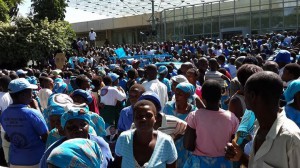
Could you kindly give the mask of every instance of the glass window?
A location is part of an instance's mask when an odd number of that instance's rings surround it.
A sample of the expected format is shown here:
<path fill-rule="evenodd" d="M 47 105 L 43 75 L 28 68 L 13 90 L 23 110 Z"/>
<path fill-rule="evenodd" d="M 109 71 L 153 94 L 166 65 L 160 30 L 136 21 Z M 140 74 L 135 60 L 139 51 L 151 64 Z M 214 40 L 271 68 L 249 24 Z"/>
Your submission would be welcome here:
<path fill-rule="evenodd" d="M 212 17 L 212 31 L 213 33 L 218 32 L 219 32 L 219 17 Z"/>
<path fill-rule="evenodd" d="M 242 13 L 244 14 L 240 14 L 236 15 L 236 27 L 250 27 L 250 14 L 248 13 Z"/>
<path fill-rule="evenodd" d="M 271 16 L 273 16 L 269 19 L 271 19 L 271 27 L 274 28 L 279 28 L 283 27 L 283 9 L 275 9 L 277 10 L 272 10 L 271 12 Z"/>
<path fill-rule="evenodd" d="M 220 27 L 221 29 L 226 28 L 230 28 L 234 27 L 234 16 L 233 15 L 230 15 L 226 16 L 221 16 L 220 20 L 221 22 L 221 26 Z"/>
<path fill-rule="evenodd" d="M 186 21 L 185 27 L 185 31 L 184 34 L 186 35 L 190 35 L 194 34 L 193 29 L 193 25 L 194 21 L 192 20 L 188 20 L 190 21 Z"/>
<path fill-rule="evenodd" d="M 270 19 L 269 15 L 269 11 L 267 10 L 265 11 L 261 11 L 261 16 L 260 14 L 261 18 L 261 28 L 269 28 L 269 19 Z"/>
<path fill-rule="evenodd" d="M 195 20 L 194 21 L 194 25 L 195 23 L 194 28 L 194 33 L 197 34 L 202 34 L 203 32 L 203 24 L 201 19 L 197 19 Z"/>
<path fill-rule="evenodd" d="M 204 32 L 205 34 L 209 33 L 210 35 L 211 31 L 211 21 L 209 20 L 204 19 L 206 20 L 204 23 Z"/>
<path fill-rule="evenodd" d="M 253 12 L 252 15 L 251 21 L 251 25 L 252 29 L 260 29 L 260 12 Z"/>
<path fill-rule="evenodd" d="M 295 7 L 290 7 L 288 8 L 284 8 L 284 26 L 288 28 L 289 27 L 297 27 L 297 20 L 294 18 L 297 18 L 297 8 Z"/>
<path fill-rule="evenodd" d="M 251 6 L 259 6 L 260 4 L 260 0 L 251 0 Z"/>

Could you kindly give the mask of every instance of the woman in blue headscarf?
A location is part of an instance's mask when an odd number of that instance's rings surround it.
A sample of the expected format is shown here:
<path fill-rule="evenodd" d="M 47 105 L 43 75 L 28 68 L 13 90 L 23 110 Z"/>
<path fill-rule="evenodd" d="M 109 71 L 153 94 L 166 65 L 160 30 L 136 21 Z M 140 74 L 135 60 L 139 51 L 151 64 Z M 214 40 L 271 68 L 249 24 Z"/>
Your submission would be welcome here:
<path fill-rule="evenodd" d="M 294 121 L 298 126 L 300 129 L 300 79 L 296 80 L 295 80 L 290 83 L 284 93 L 284 94 L 287 104 L 284 109 L 286 113 L 287 118 L 288 118 Z"/>
<path fill-rule="evenodd" d="M 103 138 L 90 133 L 89 131 L 91 127 L 89 126 L 92 122 L 92 120 L 87 109 L 78 107 L 77 106 L 73 104 L 73 106 L 69 106 L 65 107 L 65 111 L 62 115 L 60 119 L 61 127 L 63 128 L 64 132 L 64 136 L 52 144 L 45 152 L 41 160 L 40 165 L 41 168 L 47 168 L 47 163 L 46 161 L 49 155 L 53 150 L 55 148 L 67 140 L 77 138 L 82 138 L 91 140 L 97 143 L 100 147 L 104 157 L 103 161 L 101 164 L 101 168 L 106 168 L 111 162 L 112 164 L 113 159 L 109 146 Z M 68 166 L 64 166 L 62 167 L 66 167 Z"/>
<path fill-rule="evenodd" d="M 175 101 L 169 101 L 165 106 L 163 112 L 168 115 L 172 115 L 182 120 L 185 120 L 189 113 L 198 109 L 197 108 L 196 106 L 190 103 L 192 100 L 195 93 L 195 87 L 191 84 L 187 82 L 182 82 L 184 83 L 180 83 L 176 86 L 175 93 Z M 177 167 L 183 167 L 185 160 L 189 157 L 190 153 L 190 152 L 185 149 L 183 145 L 183 137 L 176 137 L 175 139 L 175 143 L 178 155 Z"/>
<path fill-rule="evenodd" d="M 97 143 L 87 139 L 77 138 L 75 139 L 67 140 L 53 150 L 50 154 L 47 160 L 48 166 L 49 167 L 68 167 L 73 168 L 77 167 L 84 168 L 100 168 L 101 162 L 102 164 L 102 159 L 103 159 L 101 150 Z"/>

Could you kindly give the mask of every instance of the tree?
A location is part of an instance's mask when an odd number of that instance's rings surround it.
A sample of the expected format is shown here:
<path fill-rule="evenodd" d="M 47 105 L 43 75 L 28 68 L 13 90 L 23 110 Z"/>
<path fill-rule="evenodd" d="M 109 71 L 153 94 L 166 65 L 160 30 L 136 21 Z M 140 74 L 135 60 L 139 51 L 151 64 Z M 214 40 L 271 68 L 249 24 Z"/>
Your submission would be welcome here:
<path fill-rule="evenodd" d="M 0 21 L 5 22 L 7 22 L 15 16 L 17 15 L 18 11 L 18 5 L 22 3 L 24 1 L 22 0 L 0 0 Z"/>
<path fill-rule="evenodd" d="M 43 19 L 48 18 L 49 21 L 58 20 L 64 20 L 65 16 L 66 8 L 68 5 L 65 1 L 66 0 L 32 0 L 33 16 L 34 20 L 36 21 L 41 20 L 45 20 Z"/>
<path fill-rule="evenodd" d="M 26 66 L 27 62 L 30 60 L 34 60 L 41 61 L 47 59 L 54 52 L 59 49 L 65 51 L 71 48 L 71 42 L 75 37 L 75 33 L 71 26 L 68 22 L 62 21 L 53 21 L 51 22 L 46 19 L 36 23 L 34 23 L 29 19 L 20 17 L 15 20 L 12 24 L 0 22 L 0 68 L 7 68 L 11 69 L 18 68 Z"/>

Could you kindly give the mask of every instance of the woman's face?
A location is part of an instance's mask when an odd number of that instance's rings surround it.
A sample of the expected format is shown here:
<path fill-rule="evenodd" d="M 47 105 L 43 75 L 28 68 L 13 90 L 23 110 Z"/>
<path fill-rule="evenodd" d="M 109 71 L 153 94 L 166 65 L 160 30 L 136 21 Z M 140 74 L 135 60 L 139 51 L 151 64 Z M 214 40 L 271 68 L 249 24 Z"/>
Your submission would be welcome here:
<path fill-rule="evenodd" d="M 195 74 L 189 71 L 186 73 L 186 78 L 188 79 L 189 83 L 194 84 L 195 84 L 197 79 L 196 78 Z"/>
<path fill-rule="evenodd" d="M 152 107 L 148 105 L 140 105 L 139 108 L 138 106 L 134 112 L 134 123 L 138 131 L 152 131 L 153 129 L 153 127 L 156 121 L 155 117 L 156 117 L 154 109 L 152 109 Z"/>
<path fill-rule="evenodd" d="M 175 92 L 175 96 L 176 102 L 187 102 L 188 99 L 190 95 L 187 93 L 186 93 L 180 89 L 176 88 Z"/>
<path fill-rule="evenodd" d="M 68 121 L 67 121 L 66 125 L 64 131 L 65 129 L 65 134 L 67 138 L 67 139 L 80 138 L 88 138 L 88 134 L 89 126 L 88 122 L 84 121 L 86 120 L 78 119 L 72 119 Z"/>
<path fill-rule="evenodd" d="M 62 130 L 61 123 L 61 119 L 60 121 L 61 115 L 51 115 L 49 118 L 51 130 L 55 128 L 59 129 L 57 130 Z"/>

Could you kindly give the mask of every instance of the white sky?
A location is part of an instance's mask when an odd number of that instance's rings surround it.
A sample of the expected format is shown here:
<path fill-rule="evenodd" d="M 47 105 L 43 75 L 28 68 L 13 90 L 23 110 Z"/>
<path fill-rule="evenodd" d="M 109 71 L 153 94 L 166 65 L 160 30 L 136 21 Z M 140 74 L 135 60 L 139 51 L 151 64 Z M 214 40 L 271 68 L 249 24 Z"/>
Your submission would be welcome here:
<path fill-rule="evenodd" d="M 107 16 L 102 16 L 97 14 L 88 12 L 81 10 L 73 8 L 67 7 L 66 12 L 67 10 L 65 20 L 70 22 L 71 23 L 81 22 L 95 20 L 103 19 Z M 29 14 L 31 4 L 31 0 L 24 0 L 23 4 L 20 5 L 19 9 L 19 14 L 21 14 L 23 16 L 27 16 L 28 12 Z"/>

